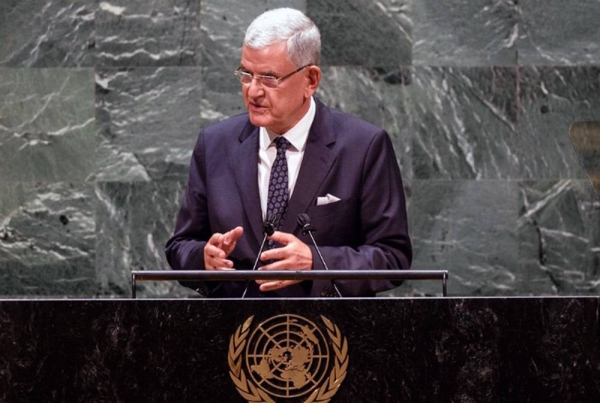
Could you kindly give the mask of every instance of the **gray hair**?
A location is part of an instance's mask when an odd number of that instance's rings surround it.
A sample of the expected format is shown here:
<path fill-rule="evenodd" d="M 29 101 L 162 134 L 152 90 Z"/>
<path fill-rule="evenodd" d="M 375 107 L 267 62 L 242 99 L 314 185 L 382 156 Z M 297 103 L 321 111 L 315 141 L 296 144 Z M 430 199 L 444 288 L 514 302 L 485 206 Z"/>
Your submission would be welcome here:
<path fill-rule="evenodd" d="M 279 8 L 265 12 L 256 18 L 247 29 L 244 40 L 244 45 L 253 49 L 259 49 L 285 41 L 287 45 L 287 49 L 289 60 L 297 67 L 301 67 L 305 65 L 319 63 L 321 43 L 319 31 L 314 22 L 301 12 L 297 10 L 289 8 Z"/>

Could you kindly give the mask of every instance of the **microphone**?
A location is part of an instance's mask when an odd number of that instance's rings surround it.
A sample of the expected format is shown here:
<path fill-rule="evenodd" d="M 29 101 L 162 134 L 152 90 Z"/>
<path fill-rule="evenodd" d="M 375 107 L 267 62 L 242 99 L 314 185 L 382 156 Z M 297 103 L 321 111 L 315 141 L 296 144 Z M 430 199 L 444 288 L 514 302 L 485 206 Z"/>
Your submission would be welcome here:
<path fill-rule="evenodd" d="M 252 271 L 256 270 L 260 259 L 260 255 L 261 255 L 267 242 L 267 238 L 273 234 L 275 230 L 275 224 L 278 220 L 278 214 L 269 214 L 266 220 L 263 225 L 263 230 L 264 236 L 260 248 L 253 266 Z M 249 284 L 249 280 L 247 280 L 245 288 L 241 298 L 245 298 L 246 292 L 247 294 Z"/>
<path fill-rule="evenodd" d="M 308 234 L 309 235 L 317 253 L 326 271 L 330 271 L 326 263 L 316 242 L 312 233 L 316 231 L 310 222 L 310 218 L 308 214 L 304 213 L 297 214 L 297 225 L 301 228 L 304 235 Z M 341 299 L 342 295 L 337 286 L 333 280 L 331 280 L 332 285 L 335 291 Z"/>

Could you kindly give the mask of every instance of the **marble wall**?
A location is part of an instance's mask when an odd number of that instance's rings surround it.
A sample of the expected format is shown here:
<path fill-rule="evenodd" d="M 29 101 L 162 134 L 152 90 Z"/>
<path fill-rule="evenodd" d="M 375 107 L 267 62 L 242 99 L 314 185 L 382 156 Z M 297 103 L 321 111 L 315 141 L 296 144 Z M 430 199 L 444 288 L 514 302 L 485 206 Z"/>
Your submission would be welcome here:
<path fill-rule="evenodd" d="M 243 110 L 239 85 L 230 73 L 237 67 L 244 30 L 253 18 L 270 7 L 289 6 L 305 11 L 322 30 L 324 79 L 318 96 L 327 103 L 386 128 L 393 139 L 406 185 L 415 255 L 414 269 L 448 269 L 450 295 L 587 295 L 600 292 L 600 206 L 571 145 L 567 129 L 575 121 L 600 119 L 600 2 L 583 0 L 568 5 L 562 0 L 351 0 L 342 2 L 334 0 L 3 0 L 0 4 L 0 296 L 17 297 L 48 296 L 128 296 L 131 269 L 166 269 L 163 246 L 170 234 L 186 178 L 192 148 L 201 127 Z M 174 283 L 146 284 L 141 296 L 189 296 L 189 291 Z M 409 281 L 390 295 L 426 295 L 440 292 L 439 284 Z"/>

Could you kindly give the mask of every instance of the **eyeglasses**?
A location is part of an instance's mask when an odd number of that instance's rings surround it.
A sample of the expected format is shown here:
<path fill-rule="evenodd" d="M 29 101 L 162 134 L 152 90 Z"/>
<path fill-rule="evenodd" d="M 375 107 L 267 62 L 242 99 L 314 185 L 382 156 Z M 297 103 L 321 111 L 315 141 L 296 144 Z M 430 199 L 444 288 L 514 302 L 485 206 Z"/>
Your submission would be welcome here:
<path fill-rule="evenodd" d="M 314 65 L 312 64 L 307 64 L 288 74 L 282 77 L 278 78 L 273 76 L 263 75 L 254 75 L 241 69 L 241 67 L 235 70 L 234 74 L 239 80 L 242 84 L 247 85 L 251 84 L 254 78 L 263 86 L 269 88 L 276 88 L 281 82 L 304 69 L 307 67 Z"/>

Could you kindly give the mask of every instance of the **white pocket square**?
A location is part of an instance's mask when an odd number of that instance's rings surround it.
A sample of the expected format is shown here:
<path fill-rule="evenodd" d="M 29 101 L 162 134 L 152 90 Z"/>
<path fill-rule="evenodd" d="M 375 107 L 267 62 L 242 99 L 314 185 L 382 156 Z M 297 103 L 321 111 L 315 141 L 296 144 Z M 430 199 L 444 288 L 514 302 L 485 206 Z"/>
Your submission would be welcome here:
<path fill-rule="evenodd" d="M 329 204 L 336 202 L 340 200 L 339 198 L 333 195 L 329 194 L 328 194 L 324 197 L 318 197 L 317 200 L 317 206 Z"/>

